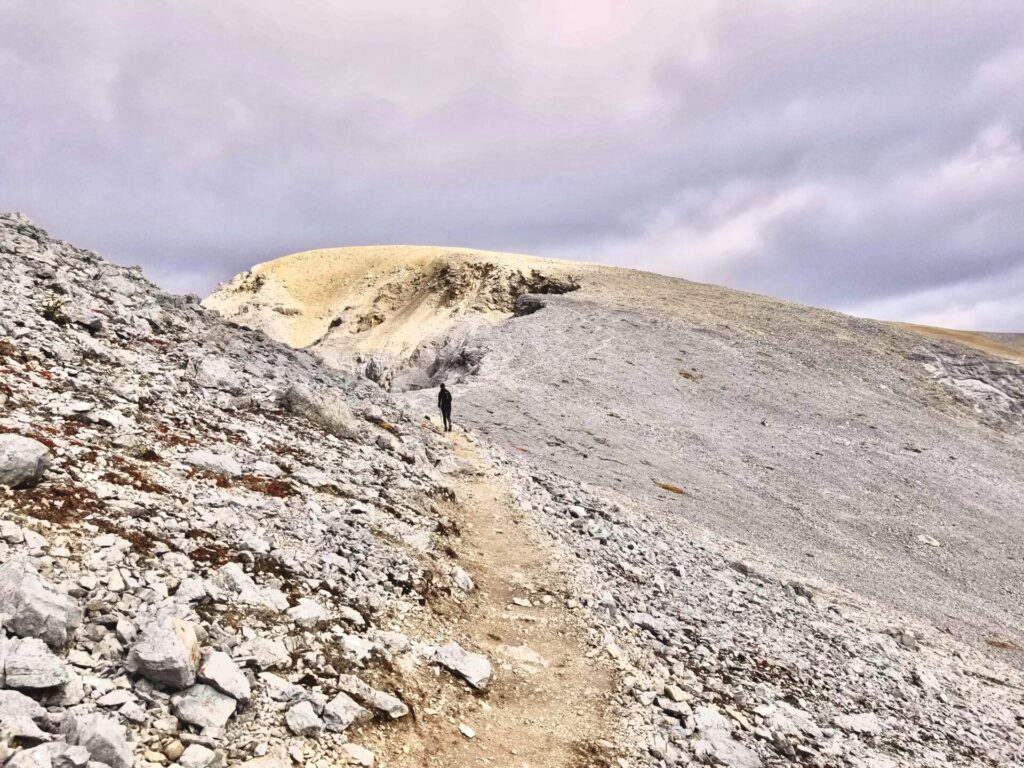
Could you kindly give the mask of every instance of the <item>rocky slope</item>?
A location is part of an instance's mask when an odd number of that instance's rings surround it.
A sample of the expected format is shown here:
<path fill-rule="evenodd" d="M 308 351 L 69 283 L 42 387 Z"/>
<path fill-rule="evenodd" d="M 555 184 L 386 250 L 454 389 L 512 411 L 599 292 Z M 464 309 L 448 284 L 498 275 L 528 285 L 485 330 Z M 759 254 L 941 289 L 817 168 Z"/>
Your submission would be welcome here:
<path fill-rule="evenodd" d="M 230 326 L 192 299 L 162 294 L 135 269 L 120 268 L 51 237 L 20 215 L 0 216 L 0 569 L 0 763 L 10 767 L 176 765 L 191 768 L 240 763 L 257 766 L 373 764 L 372 743 L 383 754 L 399 752 L 401 734 L 437 721 L 446 725 L 488 692 L 494 677 L 504 697 L 515 668 L 505 664 L 497 675 L 490 659 L 463 646 L 466 635 L 447 616 L 474 584 L 454 559 L 457 536 L 444 509 L 455 502 L 451 473 L 466 470 L 445 441 L 394 403 L 374 383 L 340 377 L 309 354 L 293 351 L 255 332 Z"/>
<path fill-rule="evenodd" d="M 840 314 L 644 273 L 476 252 L 416 249 L 405 262 L 393 247 L 378 268 L 374 250 L 313 252 L 269 263 L 237 278 L 206 301 L 232 320 L 273 330 L 278 304 L 298 323 L 314 316 L 327 330 L 298 340 L 337 366 L 369 374 L 425 415 L 434 413 L 434 391 L 417 389 L 446 379 L 454 389 L 456 421 L 489 442 L 538 529 L 556 537 L 577 563 L 586 607 L 622 664 L 623 684 L 644 708 L 655 763 L 681 764 L 694 759 L 729 765 L 1014 765 L 1020 762 L 1024 576 L 1024 368 L 970 346 Z M 571 291 L 523 293 L 481 315 L 465 303 L 428 328 L 401 302 L 380 312 L 374 343 L 361 347 L 359 324 L 346 326 L 350 291 L 335 305 L 327 293 L 307 308 L 308 288 L 342 272 L 371 303 L 393 279 L 427 286 L 452 263 L 461 271 L 514 276 L 510 297 L 530 280 L 574 287 Z M 415 306 L 443 306 L 444 288 L 418 290 Z"/>

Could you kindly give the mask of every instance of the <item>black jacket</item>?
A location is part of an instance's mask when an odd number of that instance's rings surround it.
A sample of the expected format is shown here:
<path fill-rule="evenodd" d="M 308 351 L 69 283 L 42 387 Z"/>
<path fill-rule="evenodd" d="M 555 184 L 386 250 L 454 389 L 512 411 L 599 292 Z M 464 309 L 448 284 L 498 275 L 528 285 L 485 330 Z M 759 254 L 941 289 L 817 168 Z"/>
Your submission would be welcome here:
<path fill-rule="evenodd" d="M 452 396 L 450 391 L 446 389 L 438 391 L 438 406 L 443 412 L 451 409 Z"/>

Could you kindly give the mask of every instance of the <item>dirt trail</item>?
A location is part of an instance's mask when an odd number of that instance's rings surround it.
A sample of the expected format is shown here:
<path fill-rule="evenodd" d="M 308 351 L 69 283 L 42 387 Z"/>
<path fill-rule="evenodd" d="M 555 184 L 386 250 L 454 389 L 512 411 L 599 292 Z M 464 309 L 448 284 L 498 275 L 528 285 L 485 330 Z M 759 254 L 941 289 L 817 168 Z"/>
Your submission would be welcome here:
<path fill-rule="evenodd" d="M 464 476 L 455 481 L 457 502 L 444 509 L 461 534 L 451 540 L 461 566 L 469 572 L 476 586 L 460 604 L 450 606 L 450 616 L 471 647 L 489 656 L 496 670 L 488 693 L 473 699 L 462 690 L 434 688 L 417 708 L 415 724 L 399 733 L 393 731 L 377 749 L 380 767 L 497 765 L 503 768 L 576 768 L 611 765 L 602 741 L 615 742 L 614 726 L 608 702 L 613 675 L 606 661 L 589 657 L 581 620 L 566 606 L 565 578 L 549 546 L 530 535 L 520 513 L 513 508 L 499 478 L 486 471 L 468 438 L 454 432 L 451 438 L 459 457 L 477 467 L 481 474 Z M 460 731 L 461 724 L 476 732 L 471 739 Z"/>

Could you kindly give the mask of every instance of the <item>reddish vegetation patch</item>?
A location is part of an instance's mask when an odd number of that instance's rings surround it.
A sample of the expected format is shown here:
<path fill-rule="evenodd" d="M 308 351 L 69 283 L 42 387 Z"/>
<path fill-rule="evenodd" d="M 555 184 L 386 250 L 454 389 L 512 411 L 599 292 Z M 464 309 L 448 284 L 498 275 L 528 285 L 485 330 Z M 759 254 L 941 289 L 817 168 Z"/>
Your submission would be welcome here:
<path fill-rule="evenodd" d="M 679 487 L 671 484 L 658 481 L 654 481 L 654 484 L 658 487 L 664 490 L 675 494 L 682 495 L 687 495 L 686 491 Z"/>
<path fill-rule="evenodd" d="M 55 523 L 64 524 L 81 520 L 89 516 L 102 514 L 105 508 L 101 500 L 90 490 L 82 486 L 56 486 L 46 485 L 27 489 L 16 492 L 12 498 L 16 512 L 31 517 Z"/>
<path fill-rule="evenodd" d="M 1021 649 L 1017 644 L 1012 641 L 998 638 L 987 638 L 986 643 L 992 647 L 1002 650 L 1020 651 Z"/>
<path fill-rule="evenodd" d="M 234 560 L 234 553 L 230 550 L 222 545 L 212 542 L 208 542 L 200 545 L 188 553 L 193 562 L 206 564 L 214 567 L 218 567 Z"/>
<path fill-rule="evenodd" d="M 295 495 L 295 490 L 289 481 L 277 479 L 269 479 L 249 474 L 245 474 L 237 478 L 237 482 L 253 491 L 261 493 L 268 496 L 283 498 L 289 497 Z"/>

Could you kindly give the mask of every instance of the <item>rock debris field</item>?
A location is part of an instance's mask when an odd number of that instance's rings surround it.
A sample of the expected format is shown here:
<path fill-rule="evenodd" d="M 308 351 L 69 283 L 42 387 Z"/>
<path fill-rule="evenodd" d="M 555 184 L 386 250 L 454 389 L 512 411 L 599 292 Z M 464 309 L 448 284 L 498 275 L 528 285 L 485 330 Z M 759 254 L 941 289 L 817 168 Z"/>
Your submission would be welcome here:
<path fill-rule="evenodd" d="M 0 217 L 0 763 L 11 768 L 247 765 L 257 768 L 301 766 L 677 766 L 1018 766 L 1024 764 L 1024 683 L 1013 660 L 938 631 L 932 625 L 814 578 L 786 574 L 740 555 L 722 534 L 683 527 L 625 484 L 601 483 L 585 462 L 531 462 L 483 419 L 448 438 L 437 432 L 422 395 L 391 395 L 374 381 L 330 368 L 309 352 L 296 351 L 205 309 L 195 299 L 162 293 L 140 274 L 48 236 L 19 214 Z M 932 363 L 937 386 L 963 387 L 962 360 Z M 1015 404 L 999 401 L 995 418 L 1016 419 Z"/>

